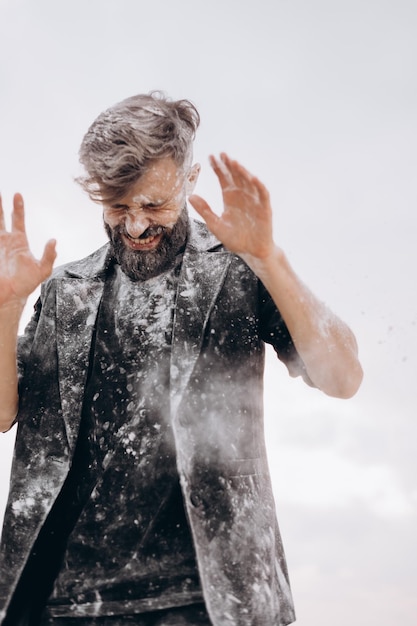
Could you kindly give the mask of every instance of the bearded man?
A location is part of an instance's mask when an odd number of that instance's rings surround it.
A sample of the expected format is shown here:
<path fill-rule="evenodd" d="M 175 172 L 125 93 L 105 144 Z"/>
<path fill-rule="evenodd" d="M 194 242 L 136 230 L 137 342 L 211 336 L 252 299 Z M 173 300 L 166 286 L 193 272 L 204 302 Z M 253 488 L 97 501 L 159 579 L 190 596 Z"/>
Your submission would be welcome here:
<path fill-rule="evenodd" d="M 1 626 L 100 626 L 145 625 L 283 626 L 295 620 L 287 569 L 275 512 L 263 435 L 262 386 L 265 341 L 271 344 L 292 375 L 301 375 L 306 382 L 333 396 L 348 398 L 357 391 L 362 374 L 353 333 L 305 287 L 272 237 L 272 211 L 268 191 L 258 179 L 225 154 L 209 159 L 222 189 L 224 208 L 219 217 L 201 197 L 192 194 L 201 166 L 192 163 L 192 144 L 200 120 L 196 108 L 187 100 L 173 101 L 158 93 L 130 97 L 99 115 L 85 135 L 79 154 L 86 173 L 78 180 L 94 202 L 100 202 L 109 243 L 88 257 L 52 271 L 56 242 L 49 241 L 39 262 L 30 253 L 25 232 L 23 199 L 15 195 L 11 233 L 6 231 L 1 209 L 0 240 L 3 262 L 0 271 L 0 426 L 3 431 L 18 423 L 9 499 L 2 538 L 0 598 Z M 42 289 L 33 317 L 23 337 L 16 342 L 18 323 L 27 297 L 42 282 Z M 188 215 L 187 199 L 205 222 L 192 220 Z"/>

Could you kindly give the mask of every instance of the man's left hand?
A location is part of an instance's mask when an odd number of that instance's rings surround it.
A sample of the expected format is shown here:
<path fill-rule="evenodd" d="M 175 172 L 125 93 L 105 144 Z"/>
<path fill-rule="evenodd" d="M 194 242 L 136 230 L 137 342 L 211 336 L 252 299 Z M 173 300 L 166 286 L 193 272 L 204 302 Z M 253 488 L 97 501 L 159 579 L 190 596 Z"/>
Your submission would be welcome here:
<path fill-rule="evenodd" d="M 220 216 L 216 215 L 206 201 L 198 195 L 190 196 L 189 201 L 199 215 L 203 218 L 211 232 L 220 240 L 227 249 L 250 262 L 264 259 L 273 253 L 274 245 L 272 235 L 272 212 L 268 190 L 260 181 L 235 160 L 230 159 L 224 152 L 219 158 L 210 157 L 210 162 L 221 186 L 224 205 L 223 212 Z"/>

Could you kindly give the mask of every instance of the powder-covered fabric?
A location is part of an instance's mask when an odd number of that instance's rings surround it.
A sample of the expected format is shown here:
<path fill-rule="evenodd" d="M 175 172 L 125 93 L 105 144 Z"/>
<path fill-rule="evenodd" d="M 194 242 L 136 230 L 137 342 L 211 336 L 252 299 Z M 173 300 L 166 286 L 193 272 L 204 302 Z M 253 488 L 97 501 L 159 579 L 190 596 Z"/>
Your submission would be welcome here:
<path fill-rule="evenodd" d="M 147 609 L 147 598 L 155 609 L 202 599 L 190 530 L 186 519 L 176 464 L 175 446 L 170 419 L 169 386 L 169 367 L 173 317 L 180 261 L 179 257 L 175 268 L 145 282 L 132 282 L 116 264 L 106 283 L 97 323 L 91 369 L 84 400 L 82 434 L 77 445 L 83 452 L 76 454 L 70 475 L 78 500 L 75 506 L 83 509 L 70 535 L 63 563 L 49 604 L 60 607 L 59 615 L 63 615 L 66 604 L 70 616 L 84 615 L 84 604 L 101 602 L 100 616 L 128 609 L 138 613 Z M 68 502 L 67 494 L 60 504 L 64 512 Z"/>
<path fill-rule="evenodd" d="M 270 342 L 291 373 L 308 378 L 283 320 L 261 283 L 240 258 L 228 252 L 200 222 L 193 222 L 185 251 L 177 288 L 170 359 L 170 414 L 182 494 L 191 530 L 205 603 L 213 626 L 284 626 L 295 620 L 285 558 L 278 525 L 268 468 L 263 425 L 263 388 L 264 342 Z M 17 626 L 31 595 L 36 594 L 38 581 L 34 570 L 36 541 L 65 482 L 72 462 L 79 432 L 93 336 L 109 263 L 109 248 L 105 246 L 83 260 L 58 268 L 43 286 L 34 316 L 19 344 L 20 406 L 10 494 L 5 516 L 0 554 L 0 618 L 2 626 Z M 27 572 L 31 584 L 23 584 Z"/>

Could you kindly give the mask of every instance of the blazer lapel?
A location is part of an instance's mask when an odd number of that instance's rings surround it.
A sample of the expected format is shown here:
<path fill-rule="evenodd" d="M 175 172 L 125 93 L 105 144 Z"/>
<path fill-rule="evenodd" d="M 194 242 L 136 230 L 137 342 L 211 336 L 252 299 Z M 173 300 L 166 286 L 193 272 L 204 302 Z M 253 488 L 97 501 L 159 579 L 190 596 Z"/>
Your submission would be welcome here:
<path fill-rule="evenodd" d="M 59 379 L 62 407 L 70 448 L 74 449 L 80 423 L 82 406 L 89 365 L 91 348 L 98 311 L 104 288 L 104 272 L 106 264 L 106 249 L 102 248 L 94 257 L 72 266 L 71 274 L 57 279 L 57 340 Z M 230 262 L 230 253 L 222 249 L 218 241 L 200 222 L 194 222 L 191 226 L 190 236 L 185 252 L 178 286 L 173 331 L 171 361 L 171 415 L 175 415 L 201 349 L 205 328 L 211 311 L 225 278 Z"/>
<path fill-rule="evenodd" d="M 185 252 L 179 281 L 175 311 L 171 358 L 171 406 L 172 416 L 175 415 L 201 349 L 205 328 L 212 308 L 224 281 L 230 261 L 230 253 L 221 249 L 218 241 L 210 234 L 206 234 L 205 228 L 200 223 L 195 223 Z"/>
<path fill-rule="evenodd" d="M 98 310 L 104 287 L 104 282 L 95 279 L 64 278 L 57 284 L 57 338 L 59 381 L 61 397 L 61 403 L 70 449 L 74 449 L 78 432 L 85 387 L 88 371 L 93 334 L 95 327 Z"/>

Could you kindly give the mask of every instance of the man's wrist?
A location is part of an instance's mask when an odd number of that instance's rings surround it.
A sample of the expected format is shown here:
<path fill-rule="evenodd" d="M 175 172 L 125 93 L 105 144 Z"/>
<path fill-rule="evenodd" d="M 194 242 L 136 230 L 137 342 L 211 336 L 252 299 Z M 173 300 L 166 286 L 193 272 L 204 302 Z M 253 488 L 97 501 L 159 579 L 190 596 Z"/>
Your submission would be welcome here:
<path fill-rule="evenodd" d="M 22 316 L 23 311 L 26 304 L 27 300 L 26 298 L 18 299 L 17 298 L 10 301 L 0 304 L 0 325 L 8 328 L 16 326 L 17 327 L 19 323 Z"/>
<path fill-rule="evenodd" d="M 288 261 L 283 250 L 275 244 L 271 249 L 270 253 L 262 257 L 255 257 L 248 255 L 242 255 L 243 259 L 254 273 L 257 275 L 259 279 L 263 282 L 273 275 L 276 276 L 277 271 L 284 270 L 282 271 L 288 270 L 289 266 Z"/>

